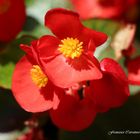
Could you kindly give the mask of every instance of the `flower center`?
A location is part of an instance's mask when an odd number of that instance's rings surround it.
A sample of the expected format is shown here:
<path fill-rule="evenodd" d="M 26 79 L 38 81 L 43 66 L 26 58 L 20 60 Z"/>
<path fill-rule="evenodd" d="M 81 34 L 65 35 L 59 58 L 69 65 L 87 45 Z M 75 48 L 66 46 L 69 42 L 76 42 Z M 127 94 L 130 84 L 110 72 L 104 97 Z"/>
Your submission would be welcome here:
<path fill-rule="evenodd" d="M 10 5 L 10 1 L 8 0 L 1 0 L 0 3 L 0 14 L 3 14 L 4 13 L 9 9 Z"/>
<path fill-rule="evenodd" d="M 59 48 L 58 49 L 64 56 L 68 58 L 68 57 L 73 59 L 76 58 L 80 57 L 83 51 L 83 45 L 82 47 L 83 43 L 84 42 L 80 42 L 76 37 L 75 39 L 67 37 L 66 39 L 61 40 L 61 44 L 59 44 Z"/>
<path fill-rule="evenodd" d="M 34 84 L 40 88 L 45 87 L 48 82 L 48 79 L 46 75 L 42 72 L 41 68 L 37 65 L 33 65 L 32 69 L 30 70 L 31 78 Z"/>

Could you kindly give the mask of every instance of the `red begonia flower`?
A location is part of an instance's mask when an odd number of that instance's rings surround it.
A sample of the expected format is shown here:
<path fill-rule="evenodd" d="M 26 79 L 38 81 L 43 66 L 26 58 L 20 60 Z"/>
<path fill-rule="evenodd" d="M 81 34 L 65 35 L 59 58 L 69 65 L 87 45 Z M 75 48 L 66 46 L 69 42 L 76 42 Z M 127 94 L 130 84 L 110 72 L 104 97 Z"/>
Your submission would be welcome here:
<path fill-rule="evenodd" d="M 51 108 L 56 109 L 59 103 L 59 100 L 62 94 L 63 94 L 63 90 L 53 85 L 52 83 L 44 73 L 39 64 L 38 65 L 38 60 L 36 55 L 35 52 L 32 51 L 32 45 L 31 47 L 25 46 L 22 45 L 22 48 L 28 52 L 27 55 L 22 58 L 21 59 L 16 65 L 15 70 L 13 74 L 12 84 L 12 88 L 13 94 L 17 101 L 24 110 L 31 112 L 40 112 L 45 111 L 51 109 Z M 34 44 L 35 42 L 31 43 Z"/>
<path fill-rule="evenodd" d="M 140 85 L 140 57 L 137 57 L 133 59 L 128 61 L 127 63 L 128 75 L 128 79 L 130 84 L 135 85 Z"/>
<path fill-rule="evenodd" d="M 62 9 L 55 9 L 48 11 L 45 17 L 45 25 L 49 27 L 51 30 L 56 36 L 56 37 L 51 36 L 47 36 L 43 37 L 40 39 L 35 47 L 38 53 L 40 62 L 42 65 L 47 74 L 53 82 L 55 85 L 65 88 L 63 87 L 68 87 L 74 84 L 75 83 L 80 82 L 85 80 L 98 79 L 102 77 L 102 75 L 98 67 L 99 65 L 98 61 L 96 59 L 93 55 L 93 53 L 96 47 L 102 44 L 107 40 L 107 36 L 103 33 L 92 30 L 85 27 L 81 24 L 78 14 L 68 10 Z"/>
<path fill-rule="evenodd" d="M 94 106 L 92 101 L 87 98 L 85 98 L 81 100 L 73 96 L 69 95 L 65 95 L 61 100 L 59 106 L 56 110 L 50 110 L 50 114 L 53 122 L 55 124 L 60 128 L 62 128 L 66 130 L 73 131 L 79 131 L 84 129 L 90 126 L 96 116 L 96 110 L 95 106 Z"/>
<path fill-rule="evenodd" d="M 0 42 L 6 42 L 11 40 L 15 38 L 16 36 L 21 30 L 25 21 L 25 7 L 24 0 L 0 0 Z"/>
<path fill-rule="evenodd" d="M 118 63 L 111 59 L 107 58 L 106 58 L 102 60 L 100 64 L 103 75 L 103 78 L 98 80 L 94 80 L 90 82 L 90 92 L 92 92 L 91 97 L 96 105 L 99 112 L 104 112 L 110 109 L 111 108 L 118 107 L 122 105 L 127 99 L 129 95 L 128 80 L 125 74 L 122 69 L 119 65 Z"/>
<path fill-rule="evenodd" d="M 76 10 L 80 14 L 81 18 L 85 19 L 92 18 L 104 18 L 122 19 L 135 20 L 137 17 L 138 19 L 138 10 L 137 3 L 138 5 L 138 0 L 71 0 Z"/>

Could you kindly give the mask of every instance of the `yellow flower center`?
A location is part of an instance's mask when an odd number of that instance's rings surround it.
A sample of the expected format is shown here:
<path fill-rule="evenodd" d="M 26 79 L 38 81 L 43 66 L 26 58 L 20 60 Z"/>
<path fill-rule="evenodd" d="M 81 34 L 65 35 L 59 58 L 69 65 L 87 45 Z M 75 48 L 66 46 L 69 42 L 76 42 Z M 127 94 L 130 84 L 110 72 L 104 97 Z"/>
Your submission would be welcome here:
<path fill-rule="evenodd" d="M 8 0 L 2 0 L 0 3 L 0 14 L 3 14 L 4 13 L 9 9 L 10 5 L 10 1 Z"/>
<path fill-rule="evenodd" d="M 84 42 L 80 42 L 76 37 L 75 39 L 67 37 L 66 39 L 61 40 L 61 44 L 59 44 L 59 48 L 58 49 L 64 56 L 68 58 L 72 58 L 72 59 L 80 57 L 83 51 L 83 45 L 82 47 L 83 43 Z"/>
<path fill-rule="evenodd" d="M 30 70 L 31 78 L 33 82 L 36 86 L 40 88 L 45 87 L 48 82 L 48 79 L 46 75 L 42 72 L 41 68 L 37 65 L 33 65 L 32 69 Z"/>

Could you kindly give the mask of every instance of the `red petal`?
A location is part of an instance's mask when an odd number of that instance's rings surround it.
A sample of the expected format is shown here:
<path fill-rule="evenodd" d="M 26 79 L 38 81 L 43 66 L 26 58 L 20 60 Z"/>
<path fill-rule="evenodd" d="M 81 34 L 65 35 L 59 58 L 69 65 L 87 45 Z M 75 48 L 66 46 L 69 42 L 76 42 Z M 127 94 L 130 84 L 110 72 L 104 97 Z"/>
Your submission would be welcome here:
<path fill-rule="evenodd" d="M 51 10 L 46 13 L 45 18 L 45 25 L 49 28 L 50 28 L 53 33 L 60 39 L 63 39 L 67 37 L 73 37 L 73 38 L 77 37 L 77 34 L 78 36 L 80 32 L 83 27 L 79 19 L 79 15 L 74 12 L 67 10 L 59 8 L 57 8 L 52 10 Z"/>
<path fill-rule="evenodd" d="M 35 54 L 32 46 L 24 45 L 26 44 L 21 44 L 20 47 L 26 54 L 27 57 L 29 61 L 33 64 L 37 64 L 38 62 L 38 58 L 36 54 L 36 52 Z"/>
<path fill-rule="evenodd" d="M 27 54 L 28 58 L 32 63 L 37 62 L 35 63 L 39 63 L 39 57 L 44 58 L 44 57 L 48 59 L 51 59 L 52 58 L 59 53 L 57 49 L 58 47 L 58 45 L 60 42 L 58 39 L 52 36 L 46 35 L 47 36 L 42 36 L 40 39 L 32 41 L 31 44 L 31 46 L 29 46 L 22 44 L 20 45 L 21 49 L 25 51 Z"/>
<path fill-rule="evenodd" d="M 54 9 L 52 10 L 48 11 L 45 17 L 45 25 L 49 27 L 56 36 L 60 38 L 58 39 L 63 39 L 69 37 L 78 38 L 79 40 L 84 42 L 84 46 L 87 46 L 89 44 L 90 40 L 94 40 L 93 41 L 96 47 L 104 43 L 107 39 L 107 35 L 103 33 L 92 30 L 87 28 L 82 25 L 80 21 L 79 16 L 75 13 L 74 12 L 63 9 Z"/>
<path fill-rule="evenodd" d="M 58 44 L 59 46 L 60 42 L 56 37 L 47 35 L 42 37 L 38 40 L 38 41 L 36 46 L 34 46 L 35 51 L 38 53 L 39 57 L 44 58 L 50 59 L 51 58 L 58 54 L 60 52 L 56 49 L 58 49 Z"/>
<path fill-rule="evenodd" d="M 118 107 L 122 105 L 127 99 L 129 95 L 129 91 L 127 78 L 121 67 L 120 67 L 118 63 L 113 60 L 105 58 L 101 63 L 101 68 L 103 72 L 103 78 L 98 80 L 95 80 L 90 83 L 91 91 L 92 91 L 92 95 L 91 95 L 95 103 L 96 104 L 99 111 L 99 112 L 103 112 L 108 110 L 109 109 L 113 107 Z"/>
<path fill-rule="evenodd" d="M 129 61 L 128 62 L 127 66 L 128 70 L 128 79 L 130 84 L 136 85 L 140 85 L 140 57 L 138 57 Z"/>
<path fill-rule="evenodd" d="M 14 96 L 21 107 L 27 111 L 32 112 L 40 112 L 45 111 L 51 108 L 56 108 L 59 103 L 59 99 L 57 94 L 61 91 L 57 89 L 53 89 L 55 88 L 49 81 L 46 87 L 40 90 L 32 81 L 30 74 L 30 70 L 32 67 L 32 65 L 25 56 L 17 63 L 13 76 L 12 83 L 12 89 Z M 54 92 L 57 91 L 57 93 Z"/>
<path fill-rule="evenodd" d="M 29 55 L 32 56 L 32 52 L 31 48 L 27 45 L 23 44 L 20 44 L 20 48 Z"/>
<path fill-rule="evenodd" d="M 44 68 L 44 72 L 45 70 L 47 74 L 50 79 L 54 84 L 63 88 L 65 88 L 69 87 L 78 82 L 81 82 L 87 80 L 99 79 L 103 76 L 102 75 L 98 67 L 98 62 L 95 57 L 90 58 L 86 55 L 83 55 L 79 58 L 73 60 L 71 59 L 67 59 L 62 55 L 58 55 L 53 59 L 50 61 L 49 61 L 45 59 L 41 59 L 42 64 Z"/>
<path fill-rule="evenodd" d="M 81 100 L 77 100 L 77 98 L 73 98 L 75 97 L 69 95 L 65 95 L 61 100 L 59 106 L 57 110 L 50 110 L 50 114 L 53 122 L 59 127 L 70 131 L 79 131 L 88 127 L 93 121 L 96 115 L 96 113 L 95 109 L 93 105 L 89 100 L 85 99 Z"/>
<path fill-rule="evenodd" d="M 25 21 L 25 9 L 24 0 L 1 0 L 0 3 L 0 41 L 9 41 L 15 38 L 15 37 L 21 30 Z"/>
<path fill-rule="evenodd" d="M 82 41 L 86 44 L 84 45 L 88 45 L 88 44 L 90 41 L 91 39 L 93 41 L 96 47 L 102 45 L 104 43 L 106 42 L 104 41 L 107 41 L 108 36 L 104 33 L 93 30 L 85 27 L 85 29 L 84 27 L 80 34 L 78 38 L 80 38 L 78 39 Z"/>

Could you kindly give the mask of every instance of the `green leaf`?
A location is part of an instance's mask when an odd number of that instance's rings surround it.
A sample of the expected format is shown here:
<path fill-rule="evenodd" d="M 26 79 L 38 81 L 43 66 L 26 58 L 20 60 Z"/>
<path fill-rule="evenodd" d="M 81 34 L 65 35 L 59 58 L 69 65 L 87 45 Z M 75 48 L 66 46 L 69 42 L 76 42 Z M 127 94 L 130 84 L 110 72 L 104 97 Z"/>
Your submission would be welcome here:
<path fill-rule="evenodd" d="M 14 41 L 11 43 L 5 46 L 5 50 L 4 48 L 1 52 L 0 50 L 0 87 L 7 88 L 5 89 L 9 89 L 11 88 L 11 84 L 12 76 L 14 69 L 15 65 L 19 59 L 23 56 L 24 53 L 23 52 L 19 47 L 19 46 L 21 43 L 24 44 L 29 44 L 30 41 L 34 39 L 33 38 L 26 36 L 28 37 L 23 37 Z"/>
<path fill-rule="evenodd" d="M 89 20 L 83 21 L 83 23 L 85 26 L 95 30 L 100 31 L 105 33 L 109 36 L 113 36 L 119 28 L 120 26 L 121 25 L 117 22 L 116 22 L 109 20 L 94 19 Z"/>
<path fill-rule="evenodd" d="M 4 88 L 9 88 L 10 90 L 11 86 L 11 79 L 14 67 L 14 64 L 11 62 L 10 62 L 5 65 L 0 64 L 0 74 L 1 72 L 0 77 L 0 86 Z"/>

